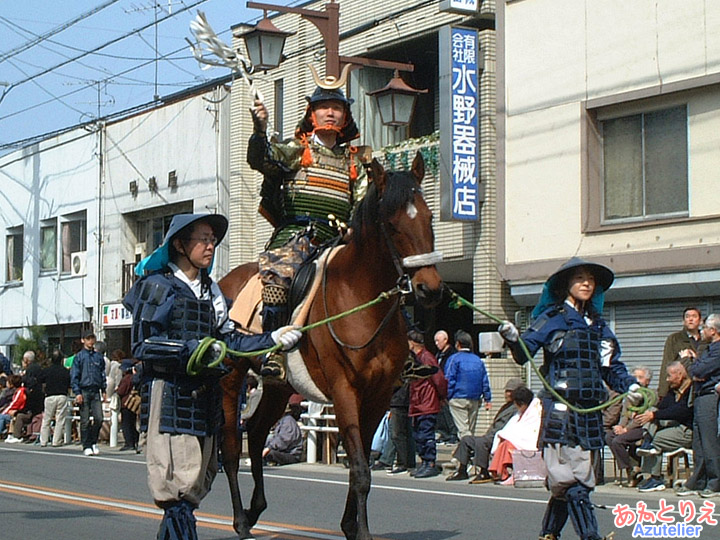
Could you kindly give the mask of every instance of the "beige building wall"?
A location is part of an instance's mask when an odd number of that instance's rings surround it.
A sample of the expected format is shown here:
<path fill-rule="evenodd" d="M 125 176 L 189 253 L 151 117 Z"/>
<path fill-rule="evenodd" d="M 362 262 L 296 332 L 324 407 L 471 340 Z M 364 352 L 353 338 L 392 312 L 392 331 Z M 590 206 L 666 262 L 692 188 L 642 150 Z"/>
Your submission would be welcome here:
<path fill-rule="evenodd" d="M 720 240 L 720 194 L 715 188 L 720 155 L 717 150 L 720 125 L 720 11 L 701 0 L 689 0 L 681 3 L 629 2 L 618 0 L 518 0 L 503 2 L 502 22 L 504 90 L 498 106 L 506 112 L 501 165 L 503 172 L 500 260 L 508 279 L 536 281 L 572 255 L 600 258 L 622 272 L 669 271 L 687 267 L 690 259 L 699 267 L 716 267 Z M 661 223 L 610 227 L 592 226 L 593 189 L 589 179 L 601 155 L 593 155 L 591 119 L 622 115 L 670 106 L 676 103 L 688 104 L 688 166 L 689 216 Z"/>

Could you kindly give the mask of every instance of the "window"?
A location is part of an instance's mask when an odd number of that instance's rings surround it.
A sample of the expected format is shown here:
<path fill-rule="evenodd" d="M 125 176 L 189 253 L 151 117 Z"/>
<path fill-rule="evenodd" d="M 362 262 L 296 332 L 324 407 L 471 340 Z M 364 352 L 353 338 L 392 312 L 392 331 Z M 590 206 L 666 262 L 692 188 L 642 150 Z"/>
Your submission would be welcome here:
<path fill-rule="evenodd" d="M 71 270 L 71 257 L 72 253 L 86 251 L 87 249 L 87 231 L 86 212 L 82 212 L 65 218 L 61 225 L 62 273 L 69 273 Z"/>
<path fill-rule="evenodd" d="M 42 223 L 40 231 L 40 267 L 41 271 L 57 270 L 57 234 L 56 219 Z"/>
<path fill-rule="evenodd" d="M 683 105 L 661 110 L 601 121 L 603 153 L 603 180 L 604 220 L 609 221 L 619 220 L 628 221 L 688 215 L 688 162 L 687 107 Z"/>
<path fill-rule="evenodd" d="M 23 226 L 8 229 L 6 240 L 6 281 L 22 281 L 23 277 Z"/>
<path fill-rule="evenodd" d="M 171 215 L 142 220 L 138 220 L 136 224 L 136 235 L 137 241 L 146 243 L 146 250 L 148 254 L 161 245 L 163 241 L 172 220 L 173 215 Z"/>

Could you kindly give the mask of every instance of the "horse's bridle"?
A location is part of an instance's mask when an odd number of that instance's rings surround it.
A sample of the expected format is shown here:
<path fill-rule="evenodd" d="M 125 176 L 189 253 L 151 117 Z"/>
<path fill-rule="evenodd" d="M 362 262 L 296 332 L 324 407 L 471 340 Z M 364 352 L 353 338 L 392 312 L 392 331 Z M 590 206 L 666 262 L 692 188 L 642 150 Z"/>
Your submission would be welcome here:
<path fill-rule="evenodd" d="M 392 260 L 399 277 L 396 283 L 396 287 L 390 291 L 395 296 L 393 304 L 369 339 L 362 345 L 350 345 L 344 342 L 337 336 L 331 323 L 327 323 L 329 331 L 335 342 L 341 346 L 351 350 L 359 350 L 364 348 L 374 341 L 385 326 L 389 323 L 390 319 L 399 306 L 400 295 L 412 294 L 413 290 L 410 274 L 406 270 L 435 265 L 443 260 L 442 252 L 437 251 L 401 257 L 387 231 L 385 223 L 381 221 L 380 226 L 381 231 L 391 255 Z M 326 285 L 327 262 L 326 261 L 322 276 L 322 291 L 325 316 L 328 316 Z"/>
<path fill-rule="evenodd" d="M 408 256 L 402 258 L 398 252 L 388 233 L 384 222 L 380 222 L 380 227 L 387 246 L 390 252 L 392 260 L 399 277 L 397 283 L 403 295 L 413 293 L 411 278 L 409 274 L 404 270 L 418 268 L 435 265 L 443 260 L 442 252 L 436 251 Z"/>

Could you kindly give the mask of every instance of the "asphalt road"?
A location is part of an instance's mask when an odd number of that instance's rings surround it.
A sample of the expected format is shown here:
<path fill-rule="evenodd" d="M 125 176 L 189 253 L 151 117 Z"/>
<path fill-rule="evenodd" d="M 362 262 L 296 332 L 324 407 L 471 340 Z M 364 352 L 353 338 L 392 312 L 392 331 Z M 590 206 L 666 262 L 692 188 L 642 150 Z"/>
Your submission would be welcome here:
<path fill-rule="evenodd" d="M 159 512 L 153 505 L 147 490 L 143 456 L 117 452 L 101 446 L 102 454 L 96 457 L 82 457 L 79 445 L 47 450 L 35 446 L 0 444 L 0 534 L 4 540 L 39 538 L 63 540 L 94 539 L 154 539 L 157 531 Z M 443 477 L 417 480 L 407 476 L 389 477 L 383 471 L 373 472 L 373 487 L 369 505 L 370 525 L 376 540 L 432 540 L 533 539 L 537 537 L 547 498 L 546 490 L 445 482 Z M 339 525 L 347 489 L 347 472 L 342 466 L 300 465 L 266 469 L 269 506 L 255 530 L 256 538 L 342 540 Z M 226 480 L 221 473 L 197 514 L 200 540 L 236 539 L 231 526 L 231 508 Z M 650 509 L 658 509 L 661 497 L 676 510 L 667 514 L 674 522 L 682 521 L 678 513 L 680 499 L 668 491 L 641 495 L 634 490 L 603 485 L 593 496 L 593 502 L 611 507 L 624 503 L 634 510 L 638 501 L 644 501 Z M 633 527 L 615 528 L 611 509 L 597 511 L 603 533 L 615 531 L 615 540 L 633 537 Z M 704 524 L 698 539 L 720 539 L 720 525 Z M 241 470 L 241 482 L 249 497 L 251 481 L 247 467 Z M 563 539 L 577 538 L 568 522 Z M 693 507 L 698 510 L 705 501 L 692 497 Z M 662 537 L 689 537 L 675 534 Z"/>

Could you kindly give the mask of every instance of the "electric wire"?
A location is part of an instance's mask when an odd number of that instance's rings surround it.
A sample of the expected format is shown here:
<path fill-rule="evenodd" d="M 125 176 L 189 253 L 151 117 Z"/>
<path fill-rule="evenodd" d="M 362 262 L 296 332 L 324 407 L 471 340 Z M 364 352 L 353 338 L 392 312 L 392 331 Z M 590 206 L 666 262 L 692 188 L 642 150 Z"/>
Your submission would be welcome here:
<path fill-rule="evenodd" d="M 206 2 L 208 0 L 198 0 L 190 5 L 182 8 L 173 14 L 165 16 L 131 31 L 71 58 L 53 66 L 47 68 L 38 73 L 16 82 L 12 83 L 8 86 L 0 97 L 0 102 L 4 98 L 11 89 L 16 88 L 32 80 L 43 76 L 58 69 L 83 58 L 131 36 L 139 33 L 170 18 L 174 17 L 197 6 Z"/>
<path fill-rule="evenodd" d="M 118 2 L 120 0 L 108 0 L 102 4 L 85 12 L 62 24 L 40 35 L 35 35 L 33 39 L 12 49 L 9 51 L 0 55 L 0 63 L 17 55 L 29 49 L 47 39 L 69 28 L 78 22 L 91 16 Z M 4 17 L 0 17 L 3 21 L 10 22 Z"/>

